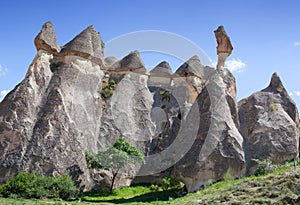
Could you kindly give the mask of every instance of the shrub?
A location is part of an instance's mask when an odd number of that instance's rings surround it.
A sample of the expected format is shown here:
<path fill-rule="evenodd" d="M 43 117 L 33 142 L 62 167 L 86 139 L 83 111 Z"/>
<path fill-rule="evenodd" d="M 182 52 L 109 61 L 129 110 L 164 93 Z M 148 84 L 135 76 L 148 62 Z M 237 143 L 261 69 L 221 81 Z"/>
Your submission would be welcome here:
<path fill-rule="evenodd" d="M 162 182 L 162 186 L 163 190 L 179 189 L 183 187 L 184 186 L 183 182 L 180 181 L 171 177 L 166 177 L 164 178 L 163 178 Z"/>
<path fill-rule="evenodd" d="M 63 64 L 63 62 L 51 62 L 50 66 L 50 70 L 53 72 L 57 71 Z"/>
<path fill-rule="evenodd" d="M 270 109 L 271 111 L 275 111 L 279 109 L 278 108 L 273 101 L 272 103 L 271 101 L 270 105 Z"/>
<path fill-rule="evenodd" d="M 28 173 L 20 173 L 16 176 L 11 178 L 6 184 L 0 187 L 0 196 L 6 197 L 10 197 L 15 196 L 13 197 L 32 198 L 60 198 L 66 200 L 74 199 L 78 196 L 79 190 L 75 186 L 70 176 L 66 175 L 53 177 L 42 175 L 36 175 L 33 171 Z"/>
<path fill-rule="evenodd" d="M 116 88 L 116 82 L 114 80 L 110 80 L 107 84 L 103 89 L 99 88 L 98 91 L 99 93 L 100 91 L 101 96 L 106 99 L 112 96 L 114 92 L 114 91 Z"/>
<path fill-rule="evenodd" d="M 158 192 L 163 190 L 159 185 L 155 184 L 151 184 L 150 189 L 152 192 Z"/>
<path fill-rule="evenodd" d="M 255 159 L 252 160 L 255 161 L 258 165 L 254 173 L 255 176 L 264 175 L 270 173 L 274 171 L 274 166 L 270 160 L 268 159 L 261 160 Z"/>

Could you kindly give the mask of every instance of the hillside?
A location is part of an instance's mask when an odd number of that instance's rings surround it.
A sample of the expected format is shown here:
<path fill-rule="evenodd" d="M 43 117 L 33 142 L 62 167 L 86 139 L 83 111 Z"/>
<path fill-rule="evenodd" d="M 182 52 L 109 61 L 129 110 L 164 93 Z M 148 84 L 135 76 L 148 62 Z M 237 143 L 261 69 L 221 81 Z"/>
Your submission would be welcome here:
<path fill-rule="evenodd" d="M 229 179 L 212 184 L 208 184 L 202 189 L 194 193 L 191 193 L 176 199 L 171 192 L 164 192 L 158 193 L 147 190 L 147 187 L 140 188 L 131 187 L 118 190 L 114 196 L 103 197 L 94 195 L 93 197 L 83 197 L 78 201 L 68 202 L 49 200 L 51 201 L 39 200 L 11 199 L 6 199 L 0 198 L 0 204 L 22 204 L 26 205 L 33 204 L 168 204 L 181 205 L 185 204 L 189 205 L 198 204 L 225 204 L 229 205 L 248 204 L 300 204 L 300 169 L 299 165 L 295 168 L 292 163 L 287 163 L 284 165 L 278 166 L 273 173 L 261 176 L 252 176 L 239 179 Z"/>

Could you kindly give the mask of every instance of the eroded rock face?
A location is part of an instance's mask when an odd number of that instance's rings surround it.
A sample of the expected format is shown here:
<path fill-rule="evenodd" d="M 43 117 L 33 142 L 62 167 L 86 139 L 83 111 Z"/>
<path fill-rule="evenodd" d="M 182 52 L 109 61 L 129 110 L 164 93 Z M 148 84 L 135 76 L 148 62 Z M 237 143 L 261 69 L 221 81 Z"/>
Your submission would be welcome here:
<path fill-rule="evenodd" d="M 286 91 L 278 75 L 274 72 L 269 86 L 261 91 L 255 93 L 239 102 L 239 115 L 241 128 L 240 129 L 244 139 L 245 154 L 248 167 L 248 173 L 250 174 L 254 172 L 256 163 L 251 159 L 268 159 L 277 164 L 281 163 L 287 160 L 292 159 L 298 155 L 299 137 L 299 124 L 298 111 L 295 104 Z"/>
<path fill-rule="evenodd" d="M 80 181 L 89 189 L 92 183 L 85 161 L 85 151 L 90 150 L 97 151 L 98 136 L 100 131 L 101 105 L 101 99 L 97 89 L 103 75 L 103 73 L 98 65 L 92 64 L 92 62 L 78 59 L 71 64 L 63 64 L 54 72 L 51 71 L 50 66 L 52 55 L 44 53 L 39 53 L 30 67 L 25 78 L 8 96 L 1 104 L 1 114 L 0 121 L 1 136 L 0 140 L 1 144 L 0 163 L 1 177 L 2 182 L 18 172 L 33 170 L 50 175 L 61 174 L 71 174 L 79 182 Z M 6 109 L 11 106 L 10 110 Z"/>
<path fill-rule="evenodd" d="M 212 75 L 207 84 L 197 98 L 190 111 L 185 121 L 181 123 L 188 125 L 187 133 L 192 132 L 190 129 L 198 128 L 192 145 L 189 151 L 176 165 L 174 169 L 174 176 L 183 181 L 187 187 L 188 191 L 194 191 L 199 189 L 209 180 L 221 180 L 227 172 L 232 178 L 243 176 L 245 171 L 245 162 L 243 148 L 243 139 L 238 130 L 235 123 L 236 117 L 231 114 L 232 108 L 229 106 L 233 105 L 227 101 L 229 92 L 226 83 L 226 77 L 231 73 L 227 70 L 218 70 Z M 188 139 L 191 140 L 188 134 L 187 135 Z"/>
<path fill-rule="evenodd" d="M 58 47 L 56 36 L 53 25 L 51 22 L 46 22 L 42 27 L 41 31 L 39 33 L 36 37 L 34 41 L 34 43 L 36 47 L 37 50 L 44 50 L 49 52 L 50 53 L 57 54 L 60 50 L 59 45 Z"/>
<path fill-rule="evenodd" d="M 158 87 L 158 86 L 162 86 L 166 87 L 167 86 L 171 86 L 172 76 L 172 70 L 170 66 L 167 62 L 163 61 L 153 68 L 149 73 L 150 75 L 148 81 L 148 85 L 149 87 L 153 86 Z"/>

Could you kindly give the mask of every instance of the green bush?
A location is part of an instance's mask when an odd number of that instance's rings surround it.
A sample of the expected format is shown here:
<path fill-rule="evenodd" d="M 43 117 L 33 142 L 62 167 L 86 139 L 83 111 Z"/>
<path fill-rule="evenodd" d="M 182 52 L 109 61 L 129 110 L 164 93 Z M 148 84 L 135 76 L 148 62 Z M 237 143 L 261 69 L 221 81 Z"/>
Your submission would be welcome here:
<path fill-rule="evenodd" d="M 70 176 L 66 175 L 53 177 L 41 175 L 36 175 L 33 171 L 28 173 L 20 173 L 16 176 L 11 178 L 6 184 L 0 186 L 0 196 L 5 197 L 9 197 L 34 198 L 38 199 L 43 198 L 60 198 L 66 200 L 74 199 L 78 196 L 79 190 L 75 186 Z"/>
<path fill-rule="evenodd" d="M 183 187 L 184 185 L 184 183 L 178 180 L 171 177 L 166 177 L 164 178 L 163 178 L 162 182 L 162 186 L 163 190 L 179 189 Z"/>
<path fill-rule="evenodd" d="M 110 80 L 103 89 L 99 88 L 98 87 L 98 92 L 100 92 L 102 97 L 106 99 L 112 96 L 116 87 L 117 86 L 115 81 L 114 80 Z"/>
<path fill-rule="evenodd" d="M 163 190 L 161 187 L 156 184 L 151 184 L 151 186 L 149 187 L 152 192 L 158 192 Z"/>
<path fill-rule="evenodd" d="M 255 161 L 258 165 L 254 173 L 255 176 L 263 175 L 273 172 L 275 167 L 274 166 L 270 160 L 268 159 L 261 160 L 255 159 L 252 160 Z"/>

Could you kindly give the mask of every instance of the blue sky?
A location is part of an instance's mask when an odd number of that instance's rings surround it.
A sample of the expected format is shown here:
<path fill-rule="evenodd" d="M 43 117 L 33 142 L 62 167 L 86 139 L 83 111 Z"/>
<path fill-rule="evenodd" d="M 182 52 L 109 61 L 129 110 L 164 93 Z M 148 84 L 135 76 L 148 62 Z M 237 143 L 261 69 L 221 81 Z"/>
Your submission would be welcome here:
<path fill-rule="evenodd" d="M 294 0 L 239 0 L 233 1 L 212 0 L 208 1 L 196 0 L 154 0 L 150 1 L 142 0 L 126 0 L 80 1 L 72 0 L 58 1 L 54 0 L 48 1 L 11 1 L 0 1 L 0 25 L 1 29 L 0 36 L 0 91 L 2 95 L 12 89 L 24 78 L 26 72 L 36 53 L 33 42 L 34 38 L 40 30 L 43 23 L 50 20 L 54 24 L 59 44 L 63 45 L 88 26 L 93 24 L 96 30 L 100 32 L 103 41 L 107 42 L 121 35 L 132 32 L 144 30 L 157 30 L 170 32 L 184 37 L 193 42 L 205 52 L 213 61 L 217 60 L 216 49 L 216 43 L 213 32 L 219 25 L 224 25 L 234 47 L 234 51 L 228 60 L 230 69 L 238 69 L 233 72 L 236 78 L 237 84 L 238 99 L 246 97 L 253 93 L 262 89 L 268 85 L 272 72 L 277 72 L 281 78 L 287 90 L 292 94 L 292 98 L 300 105 L 300 85 L 299 81 L 300 67 L 299 63 L 300 55 L 300 1 Z M 183 62 L 164 56 L 151 56 L 143 55 L 146 66 L 150 67 L 157 64 L 163 60 L 169 60 L 174 71 Z"/>

